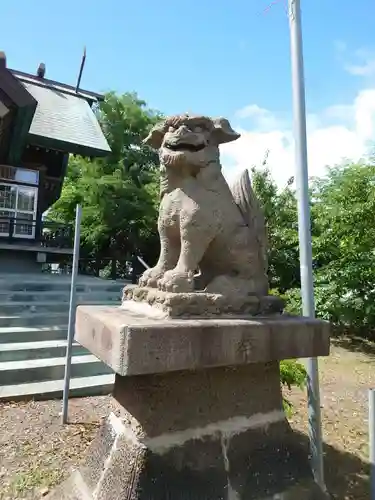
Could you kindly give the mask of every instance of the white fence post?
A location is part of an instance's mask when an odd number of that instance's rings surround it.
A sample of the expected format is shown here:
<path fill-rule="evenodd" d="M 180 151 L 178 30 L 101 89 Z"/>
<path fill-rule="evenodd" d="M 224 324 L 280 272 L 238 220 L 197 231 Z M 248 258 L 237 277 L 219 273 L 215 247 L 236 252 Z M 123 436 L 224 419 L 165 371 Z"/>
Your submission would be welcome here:
<path fill-rule="evenodd" d="M 139 256 L 137 256 L 138 261 L 146 268 L 144 269 L 148 269 L 151 267 Z"/>
<path fill-rule="evenodd" d="M 74 336 L 76 305 L 76 280 L 78 271 L 80 240 L 80 227 L 82 211 L 81 206 L 77 204 L 76 209 L 75 231 L 74 238 L 73 263 L 72 268 L 70 297 L 69 314 L 69 318 L 66 353 L 65 373 L 64 382 L 63 403 L 62 418 L 62 424 L 66 424 L 68 420 L 68 405 L 70 386 L 71 368 L 72 346 Z"/>

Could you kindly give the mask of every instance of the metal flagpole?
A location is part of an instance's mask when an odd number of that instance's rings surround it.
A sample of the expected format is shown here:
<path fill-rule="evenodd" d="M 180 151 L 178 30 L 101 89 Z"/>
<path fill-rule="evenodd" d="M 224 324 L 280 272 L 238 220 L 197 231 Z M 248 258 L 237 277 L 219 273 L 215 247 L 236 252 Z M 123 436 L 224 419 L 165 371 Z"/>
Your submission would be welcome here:
<path fill-rule="evenodd" d="M 313 284 L 311 231 L 308 178 L 305 96 L 303 57 L 300 0 L 289 0 L 289 13 L 292 77 L 294 126 L 296 174 L 298 206 L 298 215 L 301 287 L 303 315 L 311 318 L 315 317 L 314 291 Z M 316 358 L 308 358 L 307 365 L 308 410 L 312 468 L 316 483 L 325 491 L 322 438 L 318 362 Z"/>
<path fill-rule="evenodd" d="M 80 205 L 76 205 L 76 209 L 75 232 L 74 239 L 73 262 L 71 280 L 70 305 L 69 306 L 69 318 L 66 353 L 65 373 L 64 382 L 63 401 L 62 420 L 62 424 L 66 424 L 68 420 L 68 405 L 70 385 L 71 368 L 72 346 L 74 334 L 76 305 L 76 280 L 78 272 L 79 253 L 80 241 L 80 229 L 82 210 Z"/>

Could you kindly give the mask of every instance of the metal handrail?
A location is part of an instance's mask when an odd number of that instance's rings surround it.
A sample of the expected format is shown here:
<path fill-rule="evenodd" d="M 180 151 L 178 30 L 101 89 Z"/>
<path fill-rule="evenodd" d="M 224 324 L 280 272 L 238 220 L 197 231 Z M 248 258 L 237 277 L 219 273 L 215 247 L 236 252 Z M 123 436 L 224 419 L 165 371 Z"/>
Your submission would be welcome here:
<path fill-rule="evenodd" d="M 44 220 L 30 219 L 23 217 L 12 217 L 0 215 L 0 224 L 4 223 L 8 224 L 7 233 L 0 236 L 2 238 L 6 238 L 9 240 L 18 239 L 16 240 L 25 239 L 37 241 L 42 246 L 47 247 L 72 248 L 73 229 L 72 225 L 52 221 Z M 34 233 L 38 228 L 38 234 L 29 235 L 17 234 L 16 232 L 17 226 L 26 225 L 31 228 Z"/>

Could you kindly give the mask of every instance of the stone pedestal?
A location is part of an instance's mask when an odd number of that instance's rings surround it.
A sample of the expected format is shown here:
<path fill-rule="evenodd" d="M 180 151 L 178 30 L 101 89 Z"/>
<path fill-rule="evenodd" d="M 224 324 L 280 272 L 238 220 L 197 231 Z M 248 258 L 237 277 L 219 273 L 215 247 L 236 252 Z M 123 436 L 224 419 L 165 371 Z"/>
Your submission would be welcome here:
<path fill-rule="evenodd" d="M 111 414 L 92 443 L 83 466 L 55 491 L 49 495 L 49 499 L 146 500 L 211 500 L 322 499 L 326 497 L 313 482 L 307 456 L 295 434 L 290 429 L 283 412 L 278 361 L 282 359 L 325 355 L 329 354 L 329 328 L 325 322 L 284 316 L 248 319 L 163 320 L 149 317 L 134 309 L 82 306 L 77 309 L 77 340 L 115 370 L 116 376 L 114 395 L 121 408 L 118 415 Z"/>

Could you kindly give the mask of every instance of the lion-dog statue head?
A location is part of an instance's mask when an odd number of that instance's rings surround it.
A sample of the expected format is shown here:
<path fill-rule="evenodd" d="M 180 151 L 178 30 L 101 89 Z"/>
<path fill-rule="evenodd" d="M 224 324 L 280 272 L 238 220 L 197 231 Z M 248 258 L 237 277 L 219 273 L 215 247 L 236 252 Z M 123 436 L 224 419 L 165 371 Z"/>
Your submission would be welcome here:
<path fill-rule="evenodd" d="M 183 115 L 172 116 L 154 127 L 144 142 L 148 145 L 159 150 L 160 161 L 162 169 L 178 171 L 180 175 L 189 175 L 194 176 L 198 174 L 201 169 L 213 163 L 220 166 L 219 157 L 219 145 L 233 141 L 241 136 L 231 128 L 229 121 L 223 118 L 212 119 L 205 116 L 191 116 L 187 114 Z"/>

